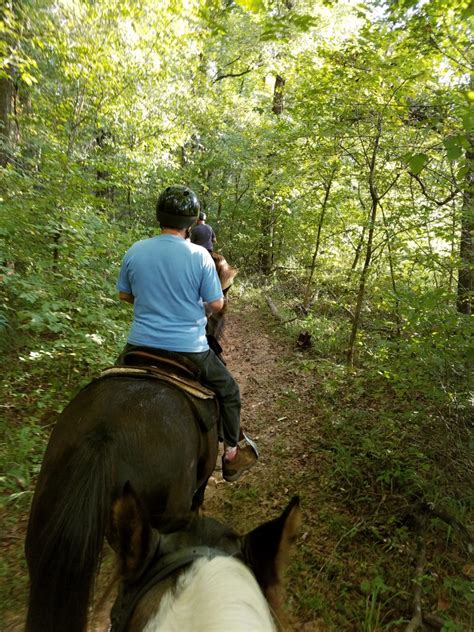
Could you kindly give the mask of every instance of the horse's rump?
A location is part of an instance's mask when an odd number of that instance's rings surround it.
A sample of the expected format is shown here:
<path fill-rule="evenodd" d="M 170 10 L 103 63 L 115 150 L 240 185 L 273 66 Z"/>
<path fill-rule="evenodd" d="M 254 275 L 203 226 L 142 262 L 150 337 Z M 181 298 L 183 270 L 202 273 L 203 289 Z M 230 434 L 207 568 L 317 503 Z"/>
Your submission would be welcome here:
<path fill-rule="evenodd" d="M 210 254 L 214 261 L 216 268 L 221 284 L 224 294 L 229 289 L 233 282 L 235 277 L 238 273 L 238 269 L 231 266 L 227 261 L 224 256 L 219 253 L 212 251 Z"/>
<path fill-rule="evenodd" d="M 77 394 L 61 414 L 51 435 L 38 479 L 31 508 L 25 548 L 31 581 L 26 632 L 84 632 L 93 580 L 97 570 L 104 537 L 112 537 L 110 519 L 113 502 L 121 493 L 125 482 L 130 481 L 139 494 L 152 525 L 165 529 L 199 507 L 203 500 L 206 483 L 214 468 L 217 456 L 218 440 L 217 424 L 208 423 L 216 414 L 215 399 L 197 401 L 168 383 L 120 376 L 94 381 Z M 225 293 L 237 272 L 219 258 L 216 267 Z M 212 322 L 210 334 L 218 338 L 222 332 L 223 318 L 222 314 Z M 205 419 L 208 430 L 202 428 Z"/>

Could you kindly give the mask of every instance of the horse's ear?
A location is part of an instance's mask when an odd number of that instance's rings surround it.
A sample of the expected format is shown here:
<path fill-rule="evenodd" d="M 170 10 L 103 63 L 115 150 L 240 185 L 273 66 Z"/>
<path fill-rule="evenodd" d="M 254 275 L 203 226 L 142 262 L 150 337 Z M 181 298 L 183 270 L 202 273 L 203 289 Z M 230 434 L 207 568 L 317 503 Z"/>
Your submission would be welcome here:
<path fill-rule="evenodd" d="M 291 547 L 297 536 L 301 525 L 301 512 L 299 504 L 299 497 L 294 496 L 282 514 L 277 518 L 258 527 L 243 537 L 243 545 L 244 555 L 247 563 L 254 573 L 258 582 L 270 604 L 278 616 L 282 616 L 282 606 L 284 598 L 284 572 L 288 564 Z"/>
<path fill-rule="evenodd" d="M 151 541 L 151 527 L 141 503 L 131 484 L 127 482 L 124 487 L 121 495 L 112 505 L 110 544 L 118 554 L 122 565 L 121 574 L 126 576 L 134 573 L 139 570 L 147 557 Z"/>

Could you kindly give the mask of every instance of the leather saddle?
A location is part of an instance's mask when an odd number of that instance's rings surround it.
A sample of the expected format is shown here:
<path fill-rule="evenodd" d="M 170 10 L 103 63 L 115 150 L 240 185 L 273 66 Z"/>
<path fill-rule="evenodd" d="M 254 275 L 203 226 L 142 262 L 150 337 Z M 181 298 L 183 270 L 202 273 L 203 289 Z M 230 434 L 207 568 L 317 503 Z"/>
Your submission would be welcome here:
<path fill-rule="evenodd" d="M 158 353 L 142 350 L 132 350 L 125 353 L 121 358 L 121 363 L 115 366 L 102 371 L 101 376 L 124 375 L 136 376 L 145 375 L 173 384 L 185 392 L 199 399 L 212 399 L 216 396 L 213 391 L 203 385 L 198 381 L 199 375 L 199 369 L 185 358 L 177 358 L 177 354 L 162 352 Z"/>

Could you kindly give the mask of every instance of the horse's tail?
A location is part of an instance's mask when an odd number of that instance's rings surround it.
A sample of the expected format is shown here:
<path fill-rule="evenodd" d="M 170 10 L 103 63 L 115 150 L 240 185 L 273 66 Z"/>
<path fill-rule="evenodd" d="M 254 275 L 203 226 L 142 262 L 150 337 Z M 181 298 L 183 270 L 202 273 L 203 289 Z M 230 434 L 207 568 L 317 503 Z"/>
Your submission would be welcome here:
<path fill-rule="evenodd" d="M 88 608 L 98 567 L 105 534 L 110 515 L 113 464 L 112 455 L 112 444 L 110 435 L 105 428 L 89 435 L 82 445 L 64 458 L 59 466 L 41 473 L 28 528 L 26 550 L 30 574 L 30 588 L 26 632 L 82 632 L 86 629 Z"/>

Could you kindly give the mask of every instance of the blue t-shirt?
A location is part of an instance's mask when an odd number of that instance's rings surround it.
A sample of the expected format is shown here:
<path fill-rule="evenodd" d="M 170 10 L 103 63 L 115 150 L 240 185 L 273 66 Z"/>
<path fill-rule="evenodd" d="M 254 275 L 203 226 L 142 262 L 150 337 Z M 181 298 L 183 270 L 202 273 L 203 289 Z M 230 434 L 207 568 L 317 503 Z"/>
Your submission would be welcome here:
<path fill-rule="evenodd" d="M 163 234 L 152 238 L 136 242 L 125 254 L 117 284 L 117 290 L 134 295 L 134 316 L 128 339 L 131 344 L 184 352 L 201 352 L 209 349 L 205 333 L 206 317 L 203 302 L 211 302 L 223 297 L 222 289 L 213 260 L 206 250 L 174 235 Z"/>

